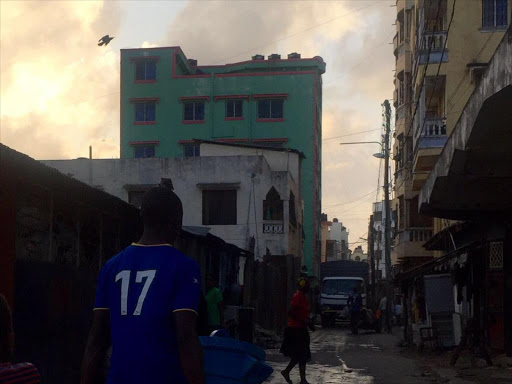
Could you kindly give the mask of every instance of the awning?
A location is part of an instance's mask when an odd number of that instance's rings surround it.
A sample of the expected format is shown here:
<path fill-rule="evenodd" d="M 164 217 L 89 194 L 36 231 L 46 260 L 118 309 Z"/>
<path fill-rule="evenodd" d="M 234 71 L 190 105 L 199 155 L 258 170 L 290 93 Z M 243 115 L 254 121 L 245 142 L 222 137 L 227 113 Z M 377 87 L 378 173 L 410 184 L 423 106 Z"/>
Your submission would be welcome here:
<path fill-rule="evenodd" d="M 437 258 L 411 270 L 407 272 L 397 275 L 395 279 L 399 281 L 404 281 L 412 279 L 419 276 L 427 274 L 439 267 L 449 263 L 452 259 L 464 253 L 470 249 L 474 249 L 478 248 L 482 246 L 481 242 L 476 241 L 464 245 L 452 251 L 447 253 L 441 257 Z"/>

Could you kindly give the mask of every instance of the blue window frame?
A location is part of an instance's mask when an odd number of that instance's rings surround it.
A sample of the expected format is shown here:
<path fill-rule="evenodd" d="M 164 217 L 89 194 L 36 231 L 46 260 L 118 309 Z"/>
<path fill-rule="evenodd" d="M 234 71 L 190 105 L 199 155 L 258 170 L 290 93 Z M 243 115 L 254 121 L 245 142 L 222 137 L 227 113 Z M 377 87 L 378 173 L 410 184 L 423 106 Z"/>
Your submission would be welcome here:
<path fill-rule="evenodd" d="M 193 102 L 185 102 L 184 105 L 184 116 L 183 120 L 188 121 L 203 121 L 205 117 L 205 103 L 201 101 L 197 101 Z"/>
<path fill-rule="evenodd" d="M 146 61 L 140 61 L 136 62 L 136 80 L 156 80 L 156 61 L 152 60 L 148 60 Z"/>
<path fill-rule="evenodd" d="M 155 145 L 136 145 L 134 148 L 134 157 L 137 158 L 146 158 L 155 157 Z"/>
<path fill-rule="evenodd" d="M 506 27 L 508 24 L 508 11 L 507 0 L 482 0 L 482 27 L 487 28 Z"/>
<path fill-rule="evenodd" d="M 156 108 L 155 102 L 136 102 L 135 105 L 135 122 L 155 122 Z"/>
<path fill-rule="evenodd" d="M 258 119 L 280 119 L 284 117 L 283 109 L 284 99 L 263 99 L 258 101 Z"/>
<path fill-rule="evenodd" d="M 243 101 L 241 100 L 227 100 L 226 103 L 226 110 L 225 117 L 228 118 L 242 118 L 243 116 Z"/>

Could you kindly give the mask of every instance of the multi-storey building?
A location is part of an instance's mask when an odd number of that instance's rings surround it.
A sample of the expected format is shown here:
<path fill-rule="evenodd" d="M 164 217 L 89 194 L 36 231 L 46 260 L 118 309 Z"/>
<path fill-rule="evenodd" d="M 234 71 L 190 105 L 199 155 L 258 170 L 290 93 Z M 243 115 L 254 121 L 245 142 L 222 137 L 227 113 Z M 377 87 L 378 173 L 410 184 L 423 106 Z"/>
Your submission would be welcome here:
<path fill-rule="evenodd" d="M 396 207 L 398 211 L 398 233 L 395 240 L 395 249 L 404 271 L 433 257 L 433 253 L 425 250 L 422 246 L 433 233 L 443 228 L 443 221 L 418 214 L 418 194 L 460 116 L 462 110 L 501 39 L 510 21 L 511 0 L 477 0 L 473 1 L 451 0 L 397 0 L 397 32 L 394 39 L 394 53 L 396 61 L 394 104 L 396 111 L 396 126 L 393 150 L 396 162 L 395 187 Z"/>
<path fill-rule="evenodd" d="M 326 262 L 340 260 L 350 260 L 350 252 L 348 238 L 349 233 L 346 227 L 336 218 L 328 222 L 326 214 L 322 214 L 322 219 L 321 226 L 322 230 L 321 243 L 321 262 Z"/>
<path fill-rule="evenodd" d="M 385 201 L 373 203 L 373 207 L 369 231 L 373 231 L 369 239 L 369 251 L 373 256 L 375 275 L 376 280 L 384 279 L 387 277 L 386 272 L 385 247 L 385 232 L 386 218 Z M 392 211 L 391 216 L 391 227 L 389 232 L 390 240 L 391 242 L 396 225 L 394 216 Z M 392 266 L 397 262 L 392 258 Z"/>
<path fill-rule="evenodd" d="M 192 139 L 203 139 L 255 145 L 294 148 L 306 155 L 302 165 L 302 194 L 304 202 L 304 263 L 310 273 L 316 273 L 320 259 L 321 139 L 322 83 L 321 75 L 325 72 L 325 63 L 321 57 L 304 59 L 297 53 L 290 54 L 287 59 L 281 59 L 280 55 L 270 55 L 267 60 L 261 55 L 252 56 L 252 60 L 224 65 L 198 66 L 196 60 L 188 59 L 179 47 L 142 49 L 125 49 L 121 51 L 121 158 L 146 157 L 188 157 L 199 156 L 199 147 Z"/>

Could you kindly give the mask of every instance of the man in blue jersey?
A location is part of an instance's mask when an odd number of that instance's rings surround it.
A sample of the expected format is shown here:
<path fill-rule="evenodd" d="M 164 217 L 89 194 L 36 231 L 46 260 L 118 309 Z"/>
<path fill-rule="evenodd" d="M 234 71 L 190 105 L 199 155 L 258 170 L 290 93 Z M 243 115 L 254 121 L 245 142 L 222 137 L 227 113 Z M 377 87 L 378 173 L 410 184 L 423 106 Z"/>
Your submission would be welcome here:
<path fill-rule="evenodd" d="M 202 350 L 197 336 L 196 321 L 200 292 L 200 273 L 198 265 L 172 246 L 180 230 L 182 221 L 182 205 L 178 197 L 168 187 L 156 187 L 145 193 L 140 211 L 145 230 L 141 239 L 110 259 L 101 270 L 98 280 L 92 325 L 82 365 L 82 384 L 101 383 L 101 372 L 111 340 L 112 354 L 107 384 L 151 383 L 204 384 Z"/>

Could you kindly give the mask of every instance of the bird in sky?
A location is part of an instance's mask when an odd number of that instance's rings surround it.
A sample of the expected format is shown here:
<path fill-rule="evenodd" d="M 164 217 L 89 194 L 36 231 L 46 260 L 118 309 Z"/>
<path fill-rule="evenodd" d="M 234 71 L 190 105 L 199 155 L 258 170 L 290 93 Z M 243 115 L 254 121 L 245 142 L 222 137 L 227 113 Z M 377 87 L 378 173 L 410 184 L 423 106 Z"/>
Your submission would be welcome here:
<path fill-rule="evenodd" d="M 114 37 L 110 37 L 109 35 L 104 35 L 98 42 L 98 46 L 107 46 L 110 42 L 110 41 L 114 39 Z"/>

